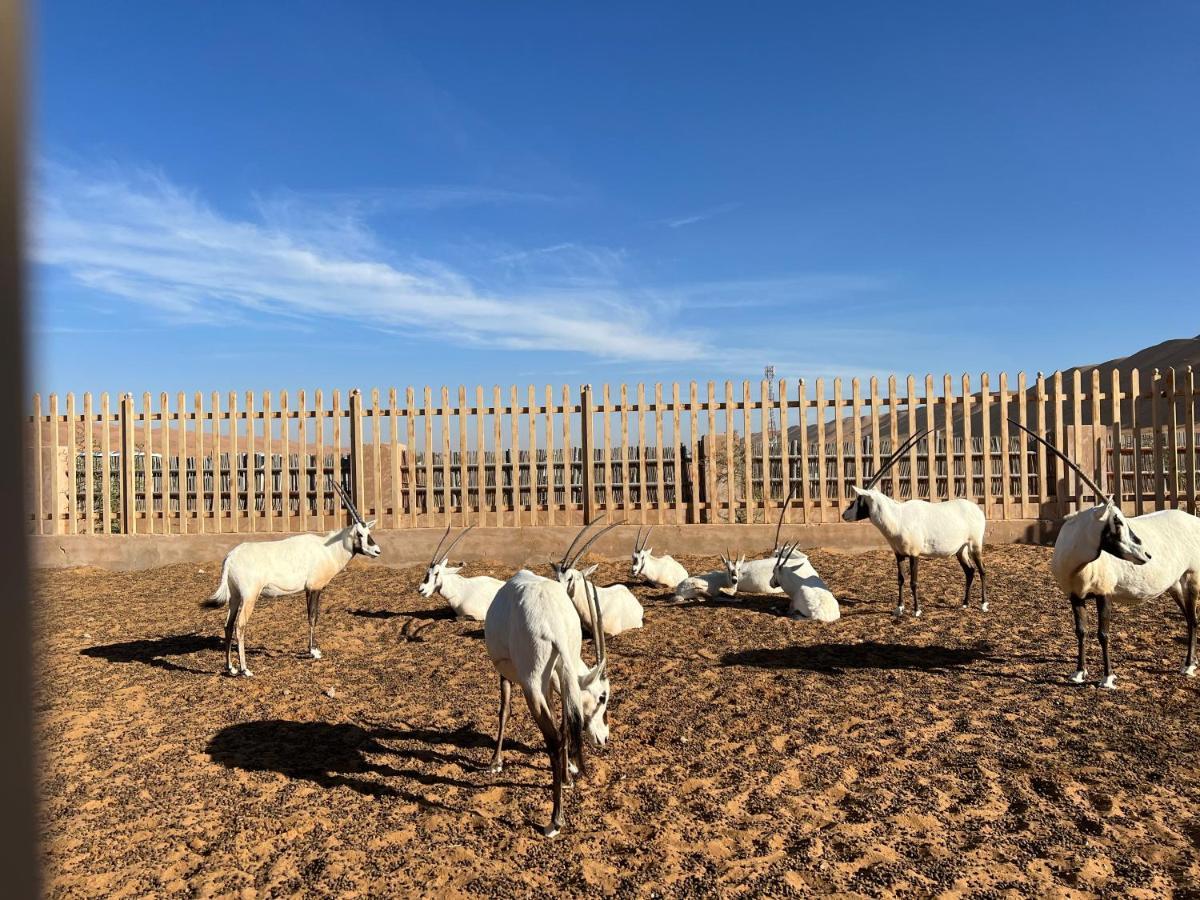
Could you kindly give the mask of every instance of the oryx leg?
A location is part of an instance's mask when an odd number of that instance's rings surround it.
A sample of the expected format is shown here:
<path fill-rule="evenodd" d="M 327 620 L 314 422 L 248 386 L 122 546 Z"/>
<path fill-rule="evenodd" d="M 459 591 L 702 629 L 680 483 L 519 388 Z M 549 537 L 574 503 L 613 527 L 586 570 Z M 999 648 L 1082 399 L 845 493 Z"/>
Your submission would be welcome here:
<path fill-rule="evenodd" d="M 247 667 L 245 655 L 245 632 L 257 599 L 257 595 L 247 595 L 243 600 L 236 620 L 235 629 L 238 648 L 238 657 L 240 668 L 240 674 L 245 677 L 249 677 L 254 674 Z"/>
<path fill-rule="evenodd" d="M 1085 644 L 1087 636 L 1086 607 L 1086 599 L 1072 594 L 1070 598 L 1074 622 L 1074 627 L 1077 640 L 1077 669 L 1070 679 L 1075 684 L 1084 684 L 1087 677 Z"/>
<path fill-rule="evenodd" d="M 230 675 L 238 675 L 238 669 L 234 666 L 232 656 L 232 645 L 235 634 L 236 624 L 240 614 L 242 599 L 240 593 L 236 587 L 230 586 L 230 598 L 227 613 L 227 619 L 225 627 L 225 658 L 226 672 Z"/>
<path fill-rule="evenodd" d="M 534 719 L 542 733 L 552 768 L 552 800 L 553 804 L 551 822 L 543 830 L 546 837 L 555 837 L 563 826 L 562 793 L 566 767 L 566 746 L 560 735 L 555 718 L 546 704 L 546 698 L 539 694 L 536 699 L 525 692 L 527 704 Z"/>
<path fill-rule="evenodd" d="M 511 703 L 512 682 L 500 675 L 499 725 L 496 745 L 489 771 L 499 773 L 502 769 L 502 749 Z"/>
<path fill-rule="evenodd" d="M 982 548 L 971 548 L 971 558 L 979 577 L 981 588 L 981 610 L 985 612 L 989 611 L 986 582 L 986 576 L 982 560 Z"/>
<path fill-rule="evenodd" d="M 962 606 L 965 609 L 969 607 L 970 593 L 975 575 L 975 571 L 968 557 L 969 549 L 966 544 L 957 552 L 956 557 L 964 573 L 965 579 L 965 588 Z"/>
<path fill-rule="evenodd" d="M 1179 593 L 1176 599 L 1179 604 L 1187 625 L 1187 652 L 1182 672 L 1186 677 L 1195 677 L 1196 673 L 1195 650 L 1198 615 L 1198 604 L 1200 604 L 1200 573 L 1187 573 L 1179 583 Z"/>
<path fill-rule="evenodd" d="M 904 586 L 905 588 L 905 578 L 903 569 L 904 555 L 896 553 L 898 592 L 897 604 L 895 610 L 895 615 L 899 616 L 903 614 L 905 603 Z"/>
<path fill-rule="evenodd" d="M 918 572 L 919 556 L 909 556 L 909 574 L 910 586 L 913 604 L 913 613 L 914 617 L 920 617 L 922 613 L 918 588 Z"/>
<path fill-rule="evenodd" d="M 568 788 L 574 787 L 574 781 L 573 776 L 578 768 L 572 760 L 574 749 L 570 736 L 570 730 L 568 724 L 567 705 L 560 692 L 559 699 L 561 708 L 560 731 L 560 739 L 562 743 L 564 764 L 564 786 Z"/>
<path fill-rule="evenodd" d="M 308 619 L 309 655 L 315 659 L 321 659 L 322 653 L 315 643 L 315 628 L 319 619 L 320 609 L 321 590 L 306 590 Z"/>
<path fill-rule="evenodd" d="M 1109 648 L 1110 625 L 1111 619 L 1111 601 L 1107 595 L 1097 595 L 1098 638 L 1101 647 L 1104 676 L 1101 687 L 1109 689 L 1115 688 L 1115 676 L 1112 671 Z"/>

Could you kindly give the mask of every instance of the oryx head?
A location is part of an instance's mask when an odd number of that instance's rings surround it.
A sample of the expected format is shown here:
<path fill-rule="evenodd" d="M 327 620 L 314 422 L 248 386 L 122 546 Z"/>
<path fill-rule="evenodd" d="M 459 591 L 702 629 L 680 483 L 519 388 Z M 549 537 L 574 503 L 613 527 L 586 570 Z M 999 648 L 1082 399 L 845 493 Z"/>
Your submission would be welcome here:
<path fill-rule="evenodd" d="M 364 521 L 358 512 L 345 489 L 337 480 L 331 480 L 332 485 L 352 518 L 348 536 L 350 540 L 352 554 L 376 558 L 380 556 L 382 550 L 370 533 L 375 524 L 375 520 Z"/>
<path fill-rule="evenodd" d="M 608 706 L 611 699 L 611 688 L 607 670 L 607 651 L 603 623 L 603 615 L 596 586 L 586 579 L 584 585 L 594 625 L 593 638 L 597 655 L 597 664 L 580 678 L 583 725 L 583 730 L 597 746 L 602 747 L 606 744 L 609 735 Z"/>
<path fill-rule="evenodd" d="M 798 552 L 798 541 L 778 548 L 775 553 L 775 560 L 769 587 L 776 588 L 782 587 L 778 580 L 778 575 L 781 569 L 793 570 L 804 564 L 808 559 L 805 554 Z"/>
<path fill-rule="evenodd" d="M 736 558 L 727 550 L 726 554 L 721 556 L 728 585 L 720 590 L 724 593 L 729 594 L 736 594 L 746 560 L 744 554 Z"/>
<path fill-rule="evenodd" d="M 903 454 L 909 451 L 915 444 L 933 431 L 933 429 L 927 429 L 922 432 L 911 436 L 903 442 L 899 448 L 881 464 L 879 469 L 863 487 L 850 486 L 851 502 L 842 515 L 843 521 L 850 522 L 860 521 L 870 517 L 877 492 L 872 490 L 886 472 L 899 461 Z"/>
<path fill-rule="evenodd" d="M 647 546 L 648 540 L 654 526 L 652 525 L 647 530 L 643 538 L 640 525 L 632 554 L 631 569 L 631 576 L 636 579 L 642 577 L 647 560 L 652 552 L 652 548 Z"/>
<path fill-rule="evenodd" d="M 1097 503 L 1092 509 L 1081 511 L 1076 518 L 1086 518 L 1090 540 L 1095 546 L 1095 558 L 1106 552 L 1119 559 L 1137 565 L 1143 565 L 1151 560 L 1152 556 L 1144 547 L 1141 539 L 1134 533 L 1114 496 L 1106 495 L 1076 463 L 1047 441 L 1013 419 L 1009 419 L 1010 423 L 1026 433 L 1063 460 L 1094 493 Z"/>
<path fill-rule="evenodd" d="M 432 597 L 435 593 L 441 590 L 444 578 L 448 574 L 457 574 L 461 567 L 449 567 L 449 553 L 464 536 L 476 526 L 471 525 L 458 534 L 449 545 L 443 551 L 443 547 L 452 527 L 448 525 L 443 535 L 434 551 L 427 568 L 426 576 L 418 588 L 419 593 L 426 598 Z"/>

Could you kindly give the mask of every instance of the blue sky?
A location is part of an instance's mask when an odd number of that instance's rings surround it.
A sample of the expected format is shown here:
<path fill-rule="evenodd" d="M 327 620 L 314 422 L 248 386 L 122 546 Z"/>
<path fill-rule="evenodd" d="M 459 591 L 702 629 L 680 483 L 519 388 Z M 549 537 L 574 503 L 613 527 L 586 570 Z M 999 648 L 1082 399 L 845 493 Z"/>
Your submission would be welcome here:
<path fill-rule="evenodd" d="M 1196 290 L 1200 275 L 1200 7 L 1189 3 L 504 4 L 52 2 L 33 8 L 30 188 L 35 387 L 45 390 L 178 390 L 758 378 L 769 361 L 783 377 L 1047 369 L 1109 358 L 1200 330 Z"/>

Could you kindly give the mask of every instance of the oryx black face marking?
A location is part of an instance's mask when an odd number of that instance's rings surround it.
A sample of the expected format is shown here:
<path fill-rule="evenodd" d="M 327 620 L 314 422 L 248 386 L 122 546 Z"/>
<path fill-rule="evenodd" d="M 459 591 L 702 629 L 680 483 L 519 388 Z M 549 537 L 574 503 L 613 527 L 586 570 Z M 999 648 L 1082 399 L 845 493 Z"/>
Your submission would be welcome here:
<path fill-rule="evenodd" d="M 844 512 L 842 517 L 844 521 L 849 522 L 861 521 L 870 517 L 870 508 L 864 496 L 858 496 Z"/>

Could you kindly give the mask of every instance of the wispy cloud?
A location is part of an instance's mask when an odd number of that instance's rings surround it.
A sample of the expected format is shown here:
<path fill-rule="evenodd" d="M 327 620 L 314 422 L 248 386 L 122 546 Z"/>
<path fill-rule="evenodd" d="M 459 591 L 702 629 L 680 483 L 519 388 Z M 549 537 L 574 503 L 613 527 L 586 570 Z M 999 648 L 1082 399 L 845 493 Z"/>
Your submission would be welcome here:
<path fill-rule="evenodd" d="M 684 361 L 701 358 L 711 349 L 703 334 L 676 327 L 664 328 L 654 309 L 612 277 L 617 254 L 566 243 L 541 252 L 555 263 L 525 270 L 501 291 L 478 284 L 474 278 L 439 261 L 415 257 L 397 258 L 367 224 L 367 212 L 354 204 L 333 204 L 322 214 L 279 198 L 257 202 L 257 220 L 235 218 L 213 209 L 196 192 L 182 189 L 160 172 L 108 170 L 96 175 L 48 162 L 39 167 L 33 213 L 32 260 L 64 272 L 78 283 L 109 295 L 143 304 L 168 320 L 191 323 L 226 323 L 231 320 L 343 318 L 412 336 L 413 330 L 468 343 L 527 351 L 566 350 L 614 360 L 669 359 Z"/>
<path fill-rule="evenodd" d="M 742 204 L 735 202 L 729 202 L 708 208 L 693 214 L 667 218 L 659 220 L 658 224 L 664 225 L 670 228 L 675 229 L 705 221 L 730 212 L 739 208 Z"/>

